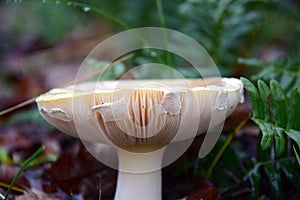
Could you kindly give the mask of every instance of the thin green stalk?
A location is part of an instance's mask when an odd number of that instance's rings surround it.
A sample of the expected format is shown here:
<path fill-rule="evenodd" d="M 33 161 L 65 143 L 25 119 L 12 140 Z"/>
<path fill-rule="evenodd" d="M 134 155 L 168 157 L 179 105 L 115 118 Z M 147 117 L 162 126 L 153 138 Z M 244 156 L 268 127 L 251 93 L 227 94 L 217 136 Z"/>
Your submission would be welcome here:
<path fill-rule="evenodd" d="M 5 195 L 5 198 L 3 199 L 7 200 L 8 197 L 16 182 L 20 176 L 23 172 L 29 165 L 39 154 L 45 150 L 45 146 L 43 144 L 39 149 L 32 154 L 24 163 L 24 164 L 21 165 L 21 167 L 12 181 Z"/>
<path fill-rule="evenodd" d="M 300 167 L 300 158 L 294 145 L 293 148 L 297 161 Z"/>
<path fill-rule="evenodd" d="M 224 144 L 220 150 L 218 152 L 216 156 L 215 156 L 213 161 L 209 167 L 206 176 L 206 178 L 210 178 L 210 177 L 215 166 L 220 159 L 224 152 L 231 142 L 233 138 L 246 123 L 249 119 L 249 117 L 246 118 L 238 124 L 238 125 L 230 134 L 227 138 Z"/>
<path fill-rule="evenodd" d="M 156 5 L 158 13 L 158 17 L 159 17 L 161 27 L 166 28 L 166 24 L 164 16 L 162 1 L 160 0 L 156 0 Z M 168 39 L 167 32 L 165 31 L 163 31 L 163 35 L 165 43 L 166 50 L 167 50 L 166 54 L 167 64 L 170 66 L 174 65 L 173 64 L 171 55 L 169 51 L 168 50 L 169 48 L 168 43 Z M 173 73 L 171 74 L 172 76 L 173 78 Z"/>
<path fill-rule="evenodd" d="M 158 12 L 158 16 L 160 21 L 160 23 L 162 27 L 165 27 L 165 20 L 163 12 L 162 1 L 160 0 L 156 0 L 156 4 Z"/>

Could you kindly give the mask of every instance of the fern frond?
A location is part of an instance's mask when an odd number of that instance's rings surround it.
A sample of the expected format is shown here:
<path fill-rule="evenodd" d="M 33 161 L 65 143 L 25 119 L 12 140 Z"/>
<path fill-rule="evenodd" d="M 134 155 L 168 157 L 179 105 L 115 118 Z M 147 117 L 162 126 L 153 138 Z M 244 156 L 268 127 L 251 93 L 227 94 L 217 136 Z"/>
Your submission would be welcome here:
<path fill-rule="evenodd" d="M 291 98 L 287 98 L 283 89 L 280 85 L 280 83 L 274 80 L 270 80 L 270 86 L 267 86 L 267 84 L 261 80 L 257 81 L 258 88 L 251 82 L 245 78 L 241 78 L 242 82 L 243 82 L 248 94 L 251 101 L 252 107 L 252 115 L 251 119 L 257 124 L 260 129 L 262 133 L 261 146 L 262 150 L 270 149 L 275 144 L 275 152 L 277 157 L 282 156 L 286 148 L 286 137 L 291 138 L 298 146 L 300 149 L 300 108 L 298 104 L 300 101 L 300 92 L 296 89 L 294 89 L 290 97 Z"/>
<path fill-rule="evenodd" d="M 269 82 L 269 86 L 263 81 L 259 79 L 256 87 L 252 82 L 245 78 L 241 78 L 242 81 L 249 96 L 252 106 L 252 113 L 251 120 L 258 125 L 261 132 L 258 139 L 260 142 L 258 150 L 257 148 L 258 161 L 254 168 L 253 167 L 247 177 L 249 179 L 252 186 L 252 196 L 257 198 L 259 191 L 259 186 L 257 180 L 262 170 L 264 171 L 267 178 L 276 198 L 280 198 L 282 195 L 282 186 L 281 175 L 284 174 L 290 182 L 297 185 L 299 176 L 295 175 L 300 173 L 299 169 L 295 164 L 296 159 L 300 166 L 300 159 L 297 152 L 300 148 L 300 107 L 298 104 L 300 101 L 300 92 L 296 89 L 292 90 L 290 97 L 287 96 L 279 82 L 272 80 Z M 293 150 L 288 148 L 287 143 L 293 141 L 297 147 L 293 146 Z M 275 151 L 276 160 L 271 154 L 273 148 Z M 260 171 L 256 168 L 261 165 Z M 292 158 L 288 156 L 293 155 Z"/>

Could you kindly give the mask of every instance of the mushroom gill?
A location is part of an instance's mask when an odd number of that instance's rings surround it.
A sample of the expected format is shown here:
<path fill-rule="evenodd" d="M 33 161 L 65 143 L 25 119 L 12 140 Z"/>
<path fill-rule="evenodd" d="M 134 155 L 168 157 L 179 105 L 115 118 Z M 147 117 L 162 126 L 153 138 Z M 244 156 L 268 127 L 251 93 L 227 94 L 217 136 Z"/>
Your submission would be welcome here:
<path fill-rule="evenodd" d="M 36 99 L 41 114 L 46 120 L 64 132 L 87 141 L 103 143 L 112 143 L 118 146 L 125 146 L 149 144 L 159 144 L 164 145 L 170 143 L 173 139 L 178 140 L 183 140 L 191 138 L 195 134 L 188 131 L 190 126 L 199 126 L 198 133 L 206 132 L 210 123 L 212 111 L 226 109 L 226 117 L 232 112 L 239 102 L 242 91 L 242 86 L 238 79 L 224 79 L 209 78 L 207 79 L 183 80 L 133 80 L 105 81 L 98 83 L 84 83 L 74 86 L 63 88 L 54 89 Z M 187 130 L 183 133 L 177 130 Z M 215 125 L 221 122 L 217 121 L 216 120 Z M 149 82 L 151 83 L 145 86 Z"/>

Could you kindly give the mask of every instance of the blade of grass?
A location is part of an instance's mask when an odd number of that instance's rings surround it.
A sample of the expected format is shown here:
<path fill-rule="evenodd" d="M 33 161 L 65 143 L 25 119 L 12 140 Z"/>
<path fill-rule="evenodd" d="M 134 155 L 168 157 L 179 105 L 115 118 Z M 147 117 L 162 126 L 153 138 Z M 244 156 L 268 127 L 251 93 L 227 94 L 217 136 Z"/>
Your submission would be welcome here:
<path fill-rule="evenodd" d="M 166 24 L 164 16 L 163 9 L 162 1 L 160 0 L 156 0 L 156 5 L 158 13 L 158 17 L 159 17 L 161 27 L 166 28 Z M 169 51 L 168 50 L 169 49 L 168 44 L 168 37 L 166 32 L 164 29 L 163 34 L 164 40 L 166 49 L 167 51 L 166 54 L 166 58 L 168 66 L 172 67 L 173 64 L 171 55 Z M 173 73 L 172 76 L 173 78 Z"/>
<path fill-rule="evenodd" d="M 297 161 L 298 161 L 299 167 L 300 165 L 300 158 L 296 150 L 295 146 L 293 146 L 293 149 L 295 153 Z"/>
<path fill-rule="evenodd" d="M 17 173 L 13 180 L 12 181 L 5 195 L 5 198 L 3 199 L 7 200 L 8 197 L 16 182 L 20 176 L 23 172 L 29 165 L 39 154 L 45 150 L 45 146 L 43 144 L 39 149 L 32 154 L 22 165 L 20 169 Z"/>
<path fill-rule="evenodd" d="M 165 27 L 165 20 L 163 11 L 162 2 L 161 0 L 156 0 L 156 4 L 158 13 L 158 18 L 159 16 L 160 23 L 162 27 Z"/>
<path fill-rule="evenodd" d="M 224 152 L 231 142 L 233 138 L 238 132 L 247 122 L 249 119 L 248 117 L 246 118 L 238 124 L 238 125 L 231 133 L 227 138 L 224 144 L 218 152 L 213 161 L 209 167 L 206 176 L 206 178 L 210 178 L 211 175 L 215 166 L 223 154 Z"/>

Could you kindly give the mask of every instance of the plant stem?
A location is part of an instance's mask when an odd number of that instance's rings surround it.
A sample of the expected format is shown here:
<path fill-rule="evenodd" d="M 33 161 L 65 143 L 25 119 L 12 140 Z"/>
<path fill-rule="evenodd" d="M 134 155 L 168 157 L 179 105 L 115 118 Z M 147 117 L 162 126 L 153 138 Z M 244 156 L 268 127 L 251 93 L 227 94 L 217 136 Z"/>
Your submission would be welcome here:
<path fill-rule="evenodd" d="M 218 152 L 213 161 L 209 167 L 206 176 L 206 178 L 210 178 L 210 177 L 215 166 L 223 154 L 224 152 L 231 142 L 233 138 L 246 123 L 249 119 L 249 117 L 246 118 L 238 124 L 238 125 L 230 134 L 227 138 L 224 144 L 220 150 Z"/>
<path fill-rule="evenodd" d="M 32 154 L 24 163 L 21 167 L 12 181 L 5 195 L 5 198 L 4 199 L 6 200 L 8 197 L 16 182 L 20 176 L 23 172 L 28 166 L 39 154 L 45 150 L 45 146 L 43 144 L 39 149 Z"/>
<path fill-rule="evenodd" d="M 156 4 L 158 12 L 158 16 L 160 21 L 161 26 L 164 27 L 165 27 L 165 21 L 163 11 L 162 5 L 162 1 L 160 0 L 156 0 Z"/>

